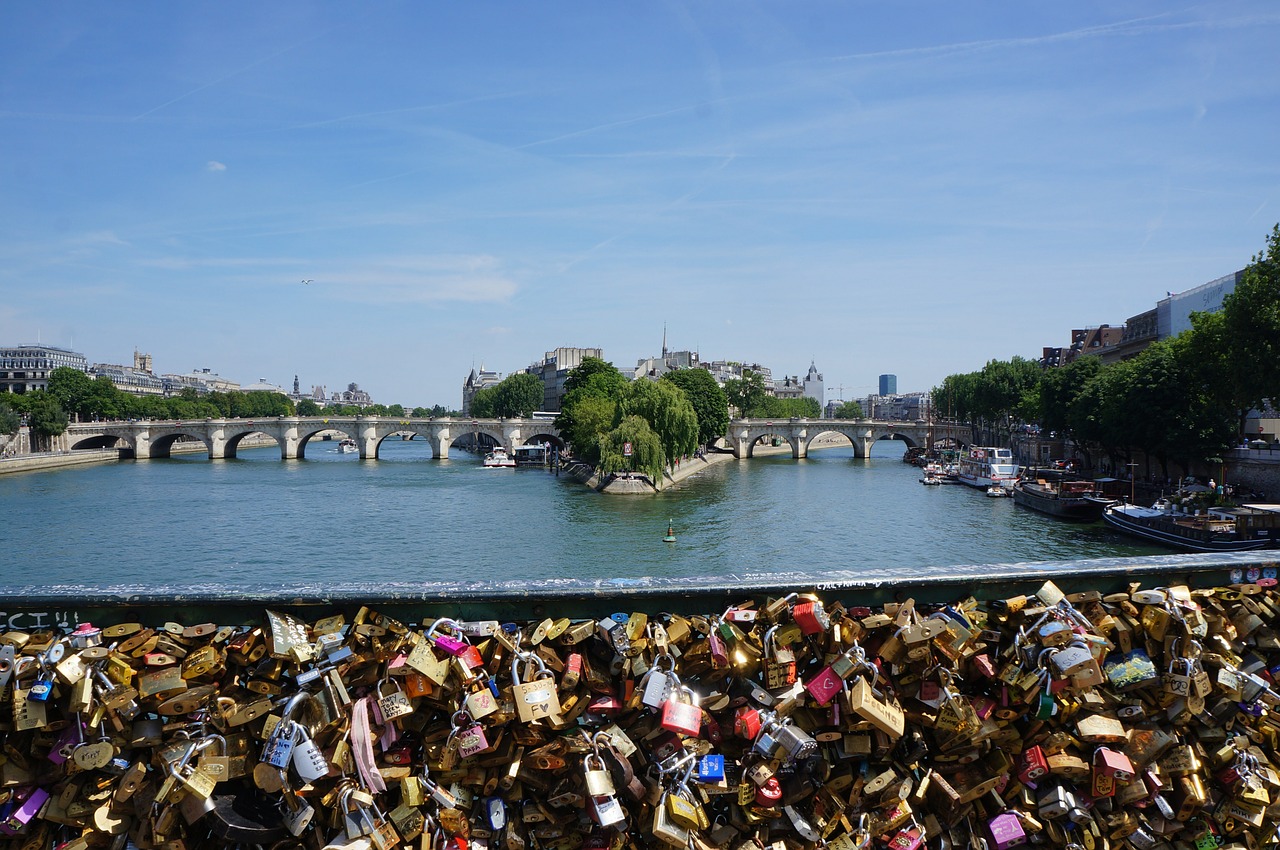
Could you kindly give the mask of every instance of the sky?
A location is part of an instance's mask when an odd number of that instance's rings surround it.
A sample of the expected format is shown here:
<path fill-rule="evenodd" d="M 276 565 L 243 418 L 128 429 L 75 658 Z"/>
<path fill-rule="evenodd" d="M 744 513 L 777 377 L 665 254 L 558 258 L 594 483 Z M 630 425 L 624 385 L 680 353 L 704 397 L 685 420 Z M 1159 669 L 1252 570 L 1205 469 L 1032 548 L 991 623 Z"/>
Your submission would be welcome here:
<path fill-rule="evenodd" d="M 131 363 L 134 350 L 152 354 L 158 374 L 205 368 L 236 381 L 341 388 L 354 381 L 384 404 L 461 406 L 461 386 L 472 367 L 516 373 L 558 347 L 597 347 L 620 368 L 668 348 L 768 366 L 776 377 L 822 371 L 829 400 L 875 393 L 878 374 L 896 373 L 899 392 L 923 391 L 994 359 L 1039 358 L 1042 347 L 1069 345 L 1071 329 L 1121 323 L 1165 297 L 1245 267 L 1280 217 L 1280 4 L 1259 2 L 752 2 L 196 2 L 74 3 L 5 5 L 0 11 L 0 346 L 40 342 L 74 349 L 93 362 Z"/>

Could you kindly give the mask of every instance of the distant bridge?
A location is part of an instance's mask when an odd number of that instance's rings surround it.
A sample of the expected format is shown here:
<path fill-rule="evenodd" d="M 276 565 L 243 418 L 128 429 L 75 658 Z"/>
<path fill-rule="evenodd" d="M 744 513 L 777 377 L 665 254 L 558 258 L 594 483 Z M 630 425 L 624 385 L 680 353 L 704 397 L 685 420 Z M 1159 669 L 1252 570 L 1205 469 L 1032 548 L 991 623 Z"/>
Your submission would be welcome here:
<path fill-rule="evenodd" d="M 852 443 L 854 457 L 863 458 L 869 457 L 873 444 L 879 440 L 900 439 L 910 447 L 929 447 L 936 439 L 933 426 L 921 419 L 915 422 L 865 419 L 851 420 L 797 419 L 774 420 L 752 419 L 731 420 L 726 438 L 736 458 L 751 458 L 756 448 L 763 444 L 772 444 L 774 438 L 790 446 L 792 457 L 797 459 L 806 457 L 815 440 L 821 436 L 833 433 L 843 435 Z"/>
<path fill-rule="evenodd" d="M 304 458 L 308 444 L 321 434 L 336 431 L 355 440 L 361 459 L 377 459 L 382 441 L 392 437 L 422 439 L 429 443 L 435 459 L 447 458 L 451 444 L 467 435 L 484 435 L 497 445 L 512 447 L 528 443 L 545 442 L 564 445 L 551 421 L 515 419 L 464 419 L 446 418 L 426 419 L 368 416 L 332 416 L 328 417 L 289 417 L 245 419 L 151 420 L 70 424 L 58 448 L 76 449 L 120 447 L 123 455 L 143 459 L 169 457 L 175 444 L 184 439 L 203 443 L 210 459 L 234 458 L 243 440 L 253 434 L 264 434 L 276 440 L 283 460 Z"/>
<path fill-rule="evenodd" d="M 67 449 L 119 448 L 124 456 L 144 459 L 169 457 L 178 441 L 202 442 L 210 459 L 234 458 L 243 440 L 253 434 L 265 434 L 277 442 L 283 460 L 304 458 L 308 445 L 322 433 L 337 432 L 355 440 L 361 459 L 377 459 L 382 441 L 394 437 L 426 440 L 435 459 L 447 459 L 451 444 L 468 435 L 482 435 L 496 444 L 512 448 L 522 444 L 548 442 L 561 447 L 565 444 L 551 421 L 532 419 L 475 419 L 443 418 L 427 419 L 369 416 L 251 418 L 247 419 L 150 420 L 70 424 L 54 448 Z M 928 423 L 886 420 L 732 419 L 725 439 L 737 458 L 750 458 L 759 444 L 787 443 L 794 458 L 805 458 L 817 437 L 838 433 L 851 441 L 854 457 L 869 457 L 872 445 L 878 440 L 899 439 L 911 446 L 930 446 L 934 431 Z"/>

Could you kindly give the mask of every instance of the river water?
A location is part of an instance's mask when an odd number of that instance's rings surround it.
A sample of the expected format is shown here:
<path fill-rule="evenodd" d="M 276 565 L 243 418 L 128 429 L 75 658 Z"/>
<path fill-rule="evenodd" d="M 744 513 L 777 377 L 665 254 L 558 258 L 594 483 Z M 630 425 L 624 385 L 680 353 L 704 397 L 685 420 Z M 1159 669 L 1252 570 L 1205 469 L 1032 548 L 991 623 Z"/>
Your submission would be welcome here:
<path fill-rule="evenodd" d="M 867 460 L 853 459 L 849 446 L 814 451 L 806 461 L 777 456 L 723 463 L 663 494 L 637 497 L 605 496 L 542 470 L 484 470 L 476 456 L 455 450 L 449 460 L 434 461 L 425 442 L 387 440 L 378 461 L 362 461 L 325 443 L 313 444 L 305 460 L 282 462 L 276 448 L 241 450 L 239 458 L 209 462 L 203 454 L 0 477 L 0 586 L 231 583 L 280 585 L 331 580 L 349 582 L 718 576 L 748 571 L 841 569 L 917 577 L 930 570 L 955 566 L 1169 553 L 1119 537 L 1100 523 L 1081 526 L 1056 521 L 963 486 L 924 487 L 918 469 L 901 462 L 903 443 L 882 441 Z M 670 521 L 678 542 L 661 542 Z"/>

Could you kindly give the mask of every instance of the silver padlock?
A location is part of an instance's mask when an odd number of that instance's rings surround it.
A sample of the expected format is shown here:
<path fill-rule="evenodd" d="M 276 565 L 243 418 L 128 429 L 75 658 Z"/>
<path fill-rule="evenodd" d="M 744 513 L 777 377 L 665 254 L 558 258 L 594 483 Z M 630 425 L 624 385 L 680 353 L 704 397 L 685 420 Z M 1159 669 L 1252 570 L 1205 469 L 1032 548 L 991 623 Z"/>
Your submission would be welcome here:
<path fill-rule="evenodd" d="M 315 743 L 306 729 L 294 721 L 290 721 L 295 729 L 294 738 L 295 742 L 291 758 L 292 767 L 304 784 L 314 782 L 328 775 L 330 771 L 330 766 L 324 754 Z"/>

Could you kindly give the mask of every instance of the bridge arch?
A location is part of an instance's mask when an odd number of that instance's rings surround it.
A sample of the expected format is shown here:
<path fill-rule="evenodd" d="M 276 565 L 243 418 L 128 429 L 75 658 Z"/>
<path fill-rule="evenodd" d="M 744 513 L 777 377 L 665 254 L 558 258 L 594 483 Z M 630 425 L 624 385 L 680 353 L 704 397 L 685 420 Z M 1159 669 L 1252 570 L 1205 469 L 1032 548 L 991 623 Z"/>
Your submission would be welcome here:
<path fill-rule="evenodd" d="M 212 456 L 213 452 L 212 441 L 203 435 L 198 433 L 182 430 L 172 430 L 153 436 L 150 442 L 149 454 L 150 458 L 168 458 L 172 456 L 172 447 L 181 440 L 185 442 L 196 442 L 203 445 L 208 456 Z"/>
<path fill-rule="evenodd" d="M 781 431 L 769 431 L 766 425 L 766 430 L 762 432 L 757 432 L 753 429 L 753 438 L 748 442 L 746 458 L 754 457 L 755 449 L 759 446 L 767 445 L 779 447 L 783 445 L 789 446 L 794 457 L 798 449 L 798 444 L 791 436 Z"/>
<path fill-rule="evenodd" d="M 556 434 L 548 432 L 537 432 L 525 438 L 524 445 L 536 445 L 545 443 L 549 443 L 562 450 L 566 447 L 566 443 Z"/>
<path fill-rule="evenodd" d="M 819 443 L 819 439 L 827 435 L 834 434 L 843 437 L 849 442 L 853 458 L 866 458 L 866 452 L 863 444 L 862 435 L 866 429 L 856 433 L 857 429 L 837 426 L 827 427 L 819 426 L 813 429 L 814 433 L 805 441 L 805 453 L 806 457 L 815 448 L 828 448 L 825 444 L 814 445 Z"/>
<path fill-rule="evenodd" d="M 121 438 L 111 434 L 90 435 L 71 443 L 69 447 L 72 451 L 111 448 L 121 448 Z"/>
<path fill-rule="evenodd" d="M 300 460 L 305 459 L 305 452 L 309 443 L 320 434 L 331 432 L 341 436 L 331 441 L 320 439 L 319 443 L 330 442 L 335 446 L 340 438 L 345 437 L 355 438 L 356 434 L 336 425 L 325 424 L 321 427 L 298 433 L 298 443 L 296 451 L 296 458 Z"/>

